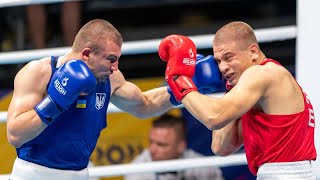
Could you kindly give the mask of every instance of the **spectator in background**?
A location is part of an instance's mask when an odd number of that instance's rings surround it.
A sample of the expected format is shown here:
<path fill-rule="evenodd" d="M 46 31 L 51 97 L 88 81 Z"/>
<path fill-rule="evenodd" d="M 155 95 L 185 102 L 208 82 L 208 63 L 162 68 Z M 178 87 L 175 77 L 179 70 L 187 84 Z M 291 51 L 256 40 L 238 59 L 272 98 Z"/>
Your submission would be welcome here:
<path fill-rule="evenodd" d="M 29 32 L 31 36 L 32 43 L 34 48 L 38 49 L 42 48 L 46 48 L 47 44 L 46 40 L 47 24 L 47 17 L 45 4 L 34 4 L 26 7 L 27 19 L 28 24 Z M 80 28 L 81 8 L 81 1 L 69 1 L 61 3 L 61 15 L 60 17 L 63 36 L 63 42 L 65 46 L 71 46 L 76 34 Z"/>
<path fill-rule="evenodd" d="M 165 114 L 153 121 L 151 129 L 149 135 L 149 148 L 144 150 L 141 154 L 134 159 L 132 163 L 141 163 L 154 161 L 169 160 L 177 159 L 194 158 L 201 157 L 204 156 L 192 150 L 185 148 L 187 147 L 186 136 L 186 124 L 184 119 L 175 117 L 167 114 Z M 222 173 L 220 169 L 215 167 L 209 167 L 207 168 L 199 168 L 189 169 L 182 171 L 162 173 L 151 173 L 131 174 L 124 177 L 125 180 L 175 180 L 181 179 L 188 180 L 219 180 L 224 179 Z"/>

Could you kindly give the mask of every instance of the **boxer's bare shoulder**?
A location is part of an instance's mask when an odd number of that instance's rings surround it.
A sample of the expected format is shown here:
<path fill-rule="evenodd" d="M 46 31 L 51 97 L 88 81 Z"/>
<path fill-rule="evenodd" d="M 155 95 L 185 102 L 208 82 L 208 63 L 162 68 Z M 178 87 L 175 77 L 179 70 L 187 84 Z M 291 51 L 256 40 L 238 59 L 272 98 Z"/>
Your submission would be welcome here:
<path fill-rule="evenodd" d="M 17 74 L 14 82 L 15 86 L 24 86 L 32 84 L 30 85 L 37 85 L 36 87 L 42 88 L 41 93 L 42 91 L 44 92 L 46 88 L 46 84 L 47 84 L 51 76 L 52 71 L 51 68 L 51 62 L 50 57 L 48 58 L 44 58 L 39 60 L 35 60 L 30 62 L 21 69 Z"/>

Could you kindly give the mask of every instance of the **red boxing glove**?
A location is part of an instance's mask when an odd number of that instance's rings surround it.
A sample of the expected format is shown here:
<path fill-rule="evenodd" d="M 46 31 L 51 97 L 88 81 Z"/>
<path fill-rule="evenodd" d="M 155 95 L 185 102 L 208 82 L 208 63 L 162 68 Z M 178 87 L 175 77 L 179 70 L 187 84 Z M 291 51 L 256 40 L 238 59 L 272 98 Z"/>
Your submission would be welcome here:
<path fill-rule="evenodd" d="M 161 41 L 158 52 L 160 57 L 163 61 L 168 62 L 166 69 L 165 76 L 166 80 L 172 91 L 177 101 L 180 102 L 185 95 L 193 91 L 197 91 L 197 88 L 193 82 L 192 78 L 195 72 L 196 58 L 196 47 L 193 41 L 186 36 L 178 35 L 169 35 Z"/>

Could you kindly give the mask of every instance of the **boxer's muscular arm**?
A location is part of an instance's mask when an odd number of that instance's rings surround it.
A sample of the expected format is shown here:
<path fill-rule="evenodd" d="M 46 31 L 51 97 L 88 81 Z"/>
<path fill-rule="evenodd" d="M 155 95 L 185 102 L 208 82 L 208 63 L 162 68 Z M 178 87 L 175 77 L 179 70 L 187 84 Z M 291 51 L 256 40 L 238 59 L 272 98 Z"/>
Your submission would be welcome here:
<path fill-rule="evenodd" d="M 14 81 L 14 91 L 13 96 L 8 109 L 7 122 L 7 134 L 8 140 L 14 147 L 19 147 L 26 142 L 34 138 L 40 134 L 47 126 L 45 123 L 43 123 L 37 114 L 34 110 L 34 107 L 41 101 L 44 96 L 46 92 L 46 87 L 48 82 L 50 78 L 51 72 L 50 60 L 42 60 L 38 61 L 31 62 L 21 69 L 17 74 Z"/>
<path fill-rule="evenodd" d="M 235 86 L 226 94 L 221 98 L 208 97 L 199 93 L 192 92 L 186 95 L 182 102 L 189 112 L 200 121 L 209 129 L 216 130 L 220 129 L 224 127 L 229 123 L 240 118 L 244 114 L 248 111 L 255 105 L 259 102 L 259 100 L 265 96 L 265 92 L 272 82 L 272 77 L 271 68 L 266 68 L 262 66 L 252 66 L 243 73 L 240 78 L 236 86 Z"/>
<path fill-rule="evenodd" d="M 151 117 L 159 115 L 169 110 L 173 106 L 169 100 L 170 96 L 167 91 L 167 87 L 161 87 L 142 92 L 140 88 L 134 84 L 128 81 L 127 82 L 122 74 L 119 70 L 113 73 L 110 77 L 112 90 L 111 101 L 113 104 L 122 110 L 136 116 L 136 117 L 143 118 Z"/>

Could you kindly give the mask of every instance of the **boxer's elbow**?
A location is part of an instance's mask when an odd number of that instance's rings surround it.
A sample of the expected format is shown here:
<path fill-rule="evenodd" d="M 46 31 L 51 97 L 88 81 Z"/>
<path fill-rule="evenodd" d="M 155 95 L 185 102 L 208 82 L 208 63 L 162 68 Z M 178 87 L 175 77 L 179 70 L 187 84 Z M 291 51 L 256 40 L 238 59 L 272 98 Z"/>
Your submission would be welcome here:
<path fill-rule="evenodd" d="M 216 143 L 212 143 L 211 145 L 211 149 L 214 154 L 218 156 L 223 156 L 221 157 L 229 156 L 229 155 L 234 153 L 234 148 L 229 147 L 231 146 L 225 147 L 220 144 Z"/>
<path fill-rule="evenodd" d="M 233 154 L 227 151 L 221 151 L 217 149 L 213 149 L 212 147 L 212 152 L 216 155 L 218 156 L 225 157 L 231 154 Z"/>
<path fill-rule="evenodd" d="M 203 121 L 205 126 L 210 130 L 218 130 L 226 126 L 227 123 L 223 123 L 225 122 L 220 116 L 216 115 L 207 115 L 204 119 Z"/>
<path fill-rule="evenodd" d="M 214 103 L 214 104 L 202 109 L 198 110 L 199 111 L 195 113 L 202 123 L 210 130 L 218 130 L 225 127 L 230 121 L 226 115 L 225 110 L 222 106 L 216 104 L 218 103 Z"/>
<path fill-rule="evenodd" d="M 212 143 L 211 145 L 211 149 L 214 154 L 222 157 L 227 156 L 236 152 L 242 147 L 242 143 L 238 142 L 232 142 L 226 141 L 228 142 L 222 142 L 217 139 L 213 137 Z"/>
<path fill-rule="evenodd" d="M 23 142 L 19 137 L 14 135 L 14 134 L 8 132 L 7 134 L 7 138 L 9 143 L 16 148 L 18 148 L 22 146 Z"/>
<path fill-rule="evenodd" d="M 212 151 L 215 155 L 224 157 L 229 155 L 233 153 L 233 150 L 228 149 L 224 148 L 221 146 L 216 145 L 213 143 L 212 142 L 211 149 Z"/>
<path fill-rule="evenodd" d="M 24 137 L 17 132 L 19 132 L 17 128 L 16 127 L 16 123 L 15 125 L 12 121 L 8 120 L 7 125 L 7 139 L 9 143 L 13 146 L 17 148 L 21 147 L 24 142 L 23 143 L 23 138 L 21 137 Z"/>

